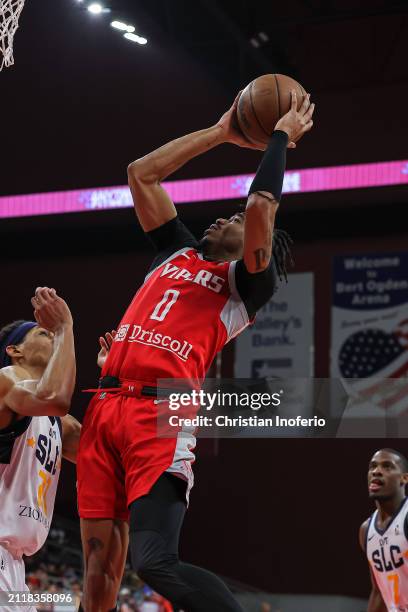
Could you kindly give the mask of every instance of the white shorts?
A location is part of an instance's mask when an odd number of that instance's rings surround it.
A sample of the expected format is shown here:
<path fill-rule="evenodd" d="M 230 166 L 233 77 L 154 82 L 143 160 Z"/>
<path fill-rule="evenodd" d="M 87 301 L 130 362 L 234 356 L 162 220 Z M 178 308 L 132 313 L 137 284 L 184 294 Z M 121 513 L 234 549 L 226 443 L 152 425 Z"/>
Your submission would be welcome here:
<path fill-rule="evenodd" d="M 19 591 L 30 592 L 25 582 L 25 567 L 23 559 L 15 559 L 5 548 L 0 545 L 0 591 L 4 591 L 8 592 L 13 591 Z M 35 607 L 31 606 L 5 605 L 0 605 L 1 612 L 37 612 Z"/>

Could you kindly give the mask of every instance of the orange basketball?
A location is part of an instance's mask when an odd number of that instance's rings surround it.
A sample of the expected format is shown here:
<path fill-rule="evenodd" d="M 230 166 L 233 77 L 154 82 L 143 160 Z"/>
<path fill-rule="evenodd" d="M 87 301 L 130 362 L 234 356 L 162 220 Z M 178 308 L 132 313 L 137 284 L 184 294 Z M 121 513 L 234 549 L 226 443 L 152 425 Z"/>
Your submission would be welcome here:
<path fill-rule="evenodd" d="M 241 94 L 238 102 L 237 115 L 240 128 L 248 140 L 256 144 L 266 146 L 278 120 L 289 111 L 291 103 L 291 90 L 295 89 L 297 96 L 297 108 L 299 109 L 306 95 L 304 88 L 291 77 L 279 74 L 267 74 L 257 78 L 248 84 Z"/>

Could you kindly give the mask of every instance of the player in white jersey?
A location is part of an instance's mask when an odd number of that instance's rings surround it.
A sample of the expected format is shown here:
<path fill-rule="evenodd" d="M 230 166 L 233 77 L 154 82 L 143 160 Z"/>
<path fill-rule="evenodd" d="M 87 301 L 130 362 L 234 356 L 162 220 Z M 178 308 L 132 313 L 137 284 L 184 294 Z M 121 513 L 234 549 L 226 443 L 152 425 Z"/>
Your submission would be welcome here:
<path fill-rule="evenodd" d="M 376 452 L 369 463 L 368 478 L 369 497 L 374 500 L 377 508 L 370 518 L 361 525 L 359 534 L 360 544 L 367 555 L 370 569 L 372 588 L 368 605 L 367 612 L 408 612 L 408 499 L 405 492 L 408 481 L 408 460 L 396 450 L 386 448 Z"/>
<path fill-rule="evenodd" d="M 46 540 L 51 522 L 62 456 L 75 462 L 81 424 L 68 414 L 75 383 L 75 359 L 72 318 L 68 306 L 53 290 L 44 287 L 37 289 L 32 301 L 36 322 L 18 321 L 3 328 L 0 335 L 0 591 L 27 591 L 23 555 L 32 555 L 40 549 Z M 2 604 L 1 612 L 35 611 L 35 607 L 22 607 Z"/>

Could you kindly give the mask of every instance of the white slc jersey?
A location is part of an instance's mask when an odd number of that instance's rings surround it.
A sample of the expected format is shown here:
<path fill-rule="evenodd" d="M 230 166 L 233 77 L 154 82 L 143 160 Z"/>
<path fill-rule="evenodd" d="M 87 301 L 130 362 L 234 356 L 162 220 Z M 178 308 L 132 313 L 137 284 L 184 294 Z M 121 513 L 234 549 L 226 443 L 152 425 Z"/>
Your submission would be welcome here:
<path fill-rule="evenodd" d="M 0 545 L 8 549 L 13 556 L 32 555 L 41 548 L 47 538 L 52 518 L 57 487 L 61 464 L 61 422 L 58 417 L 38 416 L 26 417 L 5 430 L 0 431 Z"/>
<path fill-rule="evenodd" d="M 384 602 L 389 612 L 408 612 L 408 526 L 407 522 L 408 506 L 408 498 L 405 498 L 399 510 L 386 529 L 382 530 L 377 528 L 378 511 L 375 511 L 370 520 L 366 535 L 366 549 L 368 560 Z"/>

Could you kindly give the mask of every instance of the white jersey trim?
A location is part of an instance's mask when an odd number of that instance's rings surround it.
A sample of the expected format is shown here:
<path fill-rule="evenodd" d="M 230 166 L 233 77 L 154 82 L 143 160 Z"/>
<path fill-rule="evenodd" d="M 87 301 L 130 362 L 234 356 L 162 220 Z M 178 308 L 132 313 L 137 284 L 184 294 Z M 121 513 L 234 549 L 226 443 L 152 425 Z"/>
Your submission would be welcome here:
<path fill-rule="evenodd" d="M 228 280 L 231 293 L 231 297 L 227 301 L 220 314 L 220 317 L 227 331 L 227 342 L 229 341 L 239 334 L 243 329 L 249 325 L 250 320 L 245 305 L 240 296 L 237 290 L 235 279 L 235 271 L 237 260 L 230 263 L 228 271 Z"/>
<path fill-rule="evenodd" d="M 380 537 L 384 536 L 405 508 L 405 506 L 408 500 L 408 497 L 405 497 L 400 506 L 397 512 L 384 530 L 378 529 L 377 525 L 378 509 L 373 513 L 372 518 L 372 525 L 374 530 Z"/>
<path fill-rule="evenodd" d="M 178 256 L 183 254 L 191 250 L 195 250 L 194 247 L 189 246 L 191 247 L 184 247 L 175 252 L 162 262 L 153 269 L 145 276 L 144 283 L 148 280 L 155 271 Z"/>

